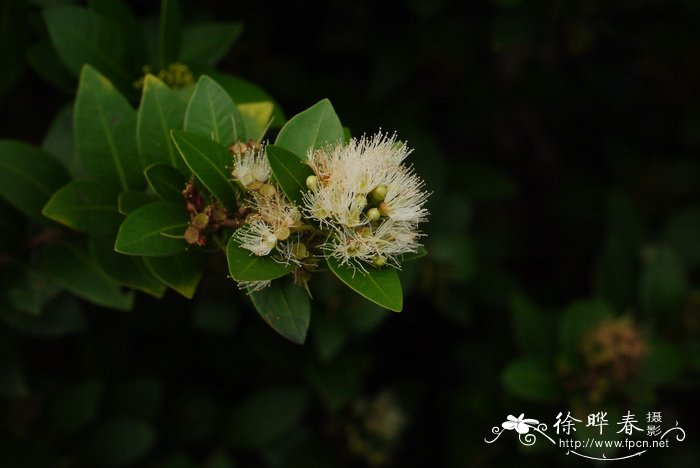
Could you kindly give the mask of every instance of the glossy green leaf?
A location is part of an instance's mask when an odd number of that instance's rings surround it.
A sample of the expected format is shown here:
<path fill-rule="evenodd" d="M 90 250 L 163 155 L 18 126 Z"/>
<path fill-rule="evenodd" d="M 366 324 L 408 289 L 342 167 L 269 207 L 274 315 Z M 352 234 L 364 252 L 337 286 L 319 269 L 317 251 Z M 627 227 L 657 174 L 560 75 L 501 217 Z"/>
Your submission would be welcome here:
<path fill-rule="evenodd" d="M 258 448 L 273 443 L 284 434 L 295 430 L 306 410 L 308 403 L 308 394 L 301 388 L 276 388 L 262 389 L 240 403 L 234 410 L 227 439 L 237 448 Z"/>
<path fill-rule="evenodd" d="M 155 256 L 166 256 L 173 255 L 182 251 L 187 247 L 187 243 L 181 238 L 175 238 L 171 236 L 182 236 L 189 224 L 189 218 L 185 209 L 184 204 L 165 201 L 155 201 L 139 208 L 126 217 L 119 229 L 114 249 L 118 252 L 130 255 Z"/>
<path fill-rule="evenodd" d="M 246 130 L 246 134 L 247 138 L 256 142 L 261 142 L 264 136 L 273 119 L 274 105 L 270 100 L 265 102 L 244 103 L 237 106 L 242 117 Z"/>
<path fill-rule="evenodd" d="M 329 100 L 324 99 L 308 109 L 294 116 L 283 126 L 274 144 L 286 149 L 297 155 L 299 158 L 306 159 L 308 150 L 321 147 L 327 144 L 336 144 L 342 142 L 344 137 L 343 127 L 332 105 Z"/>
<path fill-rule="evenodd" d="M 332 272 L 344 283 L 352 289 L 367 299 L 393 311 L 400 312 L 403 306 L 403 294 L 401 285 L 397 271 L 391 267 L 385 267 L 381 269 L 370 268 L 367 273 L 344 266 L 341 266 L 338 261 L 332 258 L 327 258 L 328 265 Z"/>
<path fill-rule="evenodd" d="M 97 305 L 122 310 L 130 310 L 133 303 L 133 293 L 123 293 L 120 287 L 90 256 L 87 248 L 82 242 L 72 241 L 67 241 L 43 247 L 41 254 L 41 267 L 66 289 L 78 296 Z"/>
<path fill-rule="evenodd" d="M 186 178 L 176 169 L 170 166 L 159 164 L 155 164 L 148 167 L 144 172 L 148 184 L 152 191 L 165 200 L 175 202 L 179 202 L 183 200 L 182 192 L 186 183 Z"/>
<path fill-rule="evenodd" d="M 122 89 L 126 89 L 132 84 L 133 78 L 125 70 L 127 40 L 125 32 L 114 20 L 107 18 L 96 12 L 82 7 L 74 6 L 60 6 L 43 10 L 43 14 L 51 41 L 62 61 L 75 76 L 79 75 L 84 64 L 88 64 L 96 68 L 111 79 L 116 81 Z"/>
<path fill-rule="evenodd" d="M 230 210 L 236 207 L 237 193 L 230 175 L 232 160 L 230 152 L 219 144 L 205 137 L 185 131 L 172 131 L 172 136 L 177 148 L 190 169 L 207 189 Z"/>
<path fill-rule="evenodd" d="M 118 212 L 126 216 L 140 207 L 154 201 L 154 198 L 143 192 L 129 190 L 119 194 L 118 199 Z"/>
<path fill-rule="evenodd" d="M 41 147 L 61 161 L 73 178 L 81 178 L 86 175 L 76 154 L 74 141 L 73 122 L 73 105 L 67 105 L 61 109 L 54 118 L 43 140 Z"/>
<path fill-rule="evenodd" d="M 182 14 L 179 0 L 162 0 L 161 6 L 158 35 L 158 52 L 159 66 L 161 69 L 165 68 L 170 64 L 177 62 L 182 46 Z"/>
<path fill-rule="evenodd" d="M 229 271 L 233 279 L 237 281 L 265 281 L 279 278 L 291 272 L 295 269 L 294 265 L 285 265 L 276 261 L 268 256 L 262 257 L 254 255 L 249 251 L 242 248 L 232 236 L 227 245 L 227 255 Z"/>
<path fill-rule="evenodd" d="M 95 182 L 89 181 L 73 181 L 56 191 L 43 209 L 43 213 L 46 217 L 71 228 L 85 233 L 99 235 L 116 233 L 122 219 L 117 206 L 118 194 L 110 188 L 106 188 Z"/>
<path fill-rule="evenodd" d="M 209 75 L 227 91 L 236 104 L 264 102 L 265 100 L 274 104 L 272 127 L 279 128 L 285 123 L 286 119 L 284 114 L 279 105 L 271 95 L 257 85 L 239 77 L 213 71 L 209 71 Z"/>
<path fill-rule="evenodd" d="M 550 401 L 555 400 L 562 395 L 562 390 L 558 383 L 554 368 L 546 362 L 535 358 L 522 358 L 511 363 L 507 366 L 502 375 L 502 381 L 508 391 L 514 395 L 529 401 Z"/>
<path fill-rule="evenodd" d="M 154 297 L 161 298 L 165 292 L 166 287 L 161 281 L 154 276 L 146 266 L 143 258 L 139 257 L 120 254 L 114 251 L 114 237 L 94 237 L 90 239 L 90 255 L 110 277 L 121 284 L 128 287 L 142 291 Z"/>
<path fill-rule="evenodd" d="M 136 114 L 129 103 L 114 87 L 112 83 L 90 66 L 84 66 L 82 72 L 74 112 L 74 127 L 77 153 L 88 173 L 106 187 L 113 187 L 122 191 L 143 186 L 142 168 L 139 160 L 135 138 L 136 124 Z"/>
<path fill-rule="evenodd" d="M 278 281 L 259 291 L 251 292 L 250 296 L 259 315 L 277 332 L 294 343 L 301 344 L 305 343 L 310 320 L 310 307 L 309 298 L 305 289 L 290 282 L 283 283 Z"/>
<path fill-rule="evenodd" d="M 580 300 L 570 305 L 565 311 L 561 319 L 560 324 L 559 338 L 562 348 L 568 351 L 576 351 L 578 348 L 584 335 L 589 331 L 596 327 L 601 321 L 614 315 L 614 311 L 604 302 L 595 300 Z"/>
<path fill-rule="evenodd" d="M 188 64 L 199 64 L 209 66 L 214 66 L 223 58 L 243 31 L 243 25 L 239 22 L 228 23 L 216 22 L 208 22 L 186 27 L 183 32 L 183 41 L 182 50 L 180 56 L 180 62 Z"/>
<path fill-rule="evenodd" d="M 147 167 L 155 163 L 162 163 L 182 169 L 186 169 L 184 162 L 178 153 L 170 136 L 170 131 L 174 129 L 181 129 L 183 125 L 185 112 L 187 105 L 181 93 L 173 91 L 159 79 L 150 74 L 145 77 L 140 107 L 138 111 L 137 126 L 137 141 L 143 167 Z"/>
<path fill-rule="evenodd" d="M 313 174 L 313 170 L 293 153 L 283 148 L 273 145 L 266 145 L 266 151 L 267 157 L 273 174 L 275 179 L 287 197 L 293 202 L 298 205 L 302 202 L 303 192 L 307 190 L 306 183 L 306 178 Z"/>
<path fill-rule="evenodd" d="M 156 436 L 154 428 L 148 423 L 140 420 L 120 417 L 102 423 L 94 429 L 83 443 L 84 447 L 81 453 L 85 459 L 85 465 L 92 466 L 119 466 L 132 465 L 144 457 L 154 443 Z"/>
<path fill-rule="evenodd" d="M 125 35 L 126 43 L 126 62 L 134 71 L 138 71 L 148 61 L 148 50 L 143 26 L 132 10 L 129 7 L 128 3 L 120 0 L 89 0 L 90 8 L 103 16 L 113 21 L 121 28 Z"/>
<path fill-rule="evenodd" d="M 229 94 L 217 83 L 207 76 L 201 76 L 196 86 L 187 108 L 184 120 L 184 130 L 203 136 L 227 147 L 239 140 L 246 141 L 245 125 L 239 112 Z"/>
<path fill-rule="evenodd" d="M 173 256 L 163 257 L 148 257 L 144 258 L 145 263 L 151 273 L 162 282 L 183 296 L 189 299 L 193 298 L 199 283 L 204 273 L 207 257 L 197 250 L 193 248 L 189 250 Z"/>
<path fill-rule="evenodd" d="M 63 165 L 48 153 L 39 149 L 17 141 L 7 140 L 0 140 L 0 195 L 19 211 L 32 219 L 42 219 L 42 209 L 53 192 L 67 181 L 69 177 Z"/>

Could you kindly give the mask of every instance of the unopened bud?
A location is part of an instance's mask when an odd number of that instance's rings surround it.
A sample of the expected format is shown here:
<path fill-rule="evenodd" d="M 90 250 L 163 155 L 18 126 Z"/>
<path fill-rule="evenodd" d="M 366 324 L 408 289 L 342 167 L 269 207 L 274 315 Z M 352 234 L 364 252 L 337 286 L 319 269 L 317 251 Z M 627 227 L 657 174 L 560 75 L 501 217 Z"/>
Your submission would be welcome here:
<path fill-rule="evenodd" d="M 263 182 L 256 180 L 254 180 L 254 181 L 247 185 L 246 186 L 247 189 L 252 191 L 256 191 L 260 189 L 263 185 Z"/>
<path fill-rule="evenodd" d="M 258 190 L 261 195 L 268 198 L 273 197 L 276 193 L 277 191 L 274 185 L 270 184 L 263 184 Z"/>
<path fill-rule="evenodd" d="M 372 202 L 377 203 L 382 202 L 386 197 L 388 190 L 387 185 L 382 184 L 374 188 L 370 194 L 370 198 Z"/>
<path fill-rule="evenodd" d="M 201 230 L 206 228 L 209 223 L 209 216 L 208 216 L 204 213 L 199 213 L 192 219 L 191 223 L 191 227 L 193 227 L 198 230 Z"/>
<path fill-rule="evenodd" d="M 290 229 L 286 226 L 281 226 L 275 233 L 275 237 L 276 235 L 277 239 L 283 241 L 290 237 Z"/>
<path fill-rule="evenodd" d="M 380 268 L 386 265 L 386 259 L 382 256 L 379 255 L 375 256 L 372 262 L 374 266 Z"/>
<path fill-rule="evenodd" d="M 306 179 L 306 185 L 309 190 L 315 190 L 318 185 L 318 180 L 317 176 L 313 175 L 309 175 Z"/>
<path fill-rule="evenodd" d="M 243 142 L 239 141 L 235 143 L 229 148 L 230 153 L 234 154 L 235 155 L 240 155 L 246 152 L 248 148 L 248 146 Z"/>
<path fill-rule="evenodd" d="M 382 216 L 389 216 L 390 211 L 390 207 L 386 202 L 382 201 L 378 206 L 378 209 Z"/>
<path fill-rule="evenodd" d="M 301 243 L 296 243 L 292 248 L 292 252 L 291 252 L 294 258 L 299 259 L 303 259 L 307 257 L 308 257 L 308 250 L 305 244 Z"/>
<path fill-rule="evenodd" d="M 184 234 L 184 238 L 187 243 L 192 245 L 198 243 L 200 235 L 198 229 L 194 228 L 193 226 L 189 226 L 186 230 Z"/>
<path fill-rule="evenodd" d="M 366 213 L 367 218 L 371 221 L 376 221 L 380 219 L 381 217 L 381 213 L 379 209 L 377 208 L 370 208 Z"/>

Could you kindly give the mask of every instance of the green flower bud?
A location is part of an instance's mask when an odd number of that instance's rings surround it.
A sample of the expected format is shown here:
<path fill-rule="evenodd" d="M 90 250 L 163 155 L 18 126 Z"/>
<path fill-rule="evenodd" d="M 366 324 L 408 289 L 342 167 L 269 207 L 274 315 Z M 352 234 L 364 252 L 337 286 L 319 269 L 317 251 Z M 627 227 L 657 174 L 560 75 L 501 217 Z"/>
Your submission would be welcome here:
<path fill-rule="evenodd" d="M 370 208 L 366 213 L 367 218 L 372 221 L 376 221 L 380 219 L 381 217 L 381 213 L 379 209 L 377 208 Z"/>
<path fill-rule="evenodd" d="M 306 178 L 306 185 L 309 190 L 313 190 L 317 187 L 318 183 L 318 179 L 315 175 L 311 175 Z"/>
<path fill-rule="evenodd" d="M 191 227 L 196 228 L 194 229 L 200 230 L 205 229 L 209 223 L 209 216 L 208 216 L 204 213 L 199 213 L 192 219 L 191 223 Z"/>
<path fill-rule="evenodd" d="M 372 202 L 377 203 L 382 202 L 386 197 L 388 190 L 387 185 L 381 184 L 374 188 L 370 193 L 370 198 Z"/>
<path fill-rule="evenodd" d="M 273 197 L 276 193 L 277 191 L 274 185 L 270 184 L 263 184 L 259 189 L 259 193 L 263 196 L 268 198 Z"/>
<path fill-rule="evenodd" d="M 380 268 L 386 265 L 386 258 L 382 257 L 384 256 L 376 255 L 378 256 L 375 256 L 372 262 L 374 266 Z"/>

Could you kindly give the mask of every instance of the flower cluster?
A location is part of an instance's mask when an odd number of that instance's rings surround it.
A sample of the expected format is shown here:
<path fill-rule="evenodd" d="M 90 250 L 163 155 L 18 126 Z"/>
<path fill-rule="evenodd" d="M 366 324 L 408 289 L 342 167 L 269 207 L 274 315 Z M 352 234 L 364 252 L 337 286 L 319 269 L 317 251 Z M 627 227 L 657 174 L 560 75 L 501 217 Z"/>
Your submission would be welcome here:
<path fill-rule="evenodd" d="M 403 254 L 414 252 L 420 245 L 421 234 L 417 225 L 426 220 L 428 213 L 424 206 L 429 194 L 422 189 L 424 184 L 411 167 L 402 164 L 411 151 L 405 144 L 397 141 L 395 135 L 389 136 L 380 132 L 369 138 L 352 139 L 348 144 L 331 146 L 309 151 L 308 163 L 315 174 L 307 179 L 308 192 L 304 196 L 304 214 L 332 233 L 323 247 L 327 255 L 337 259 L 340 264 L 364 270 L 367 262 L 381 267 L 388 263 L 398 267 Z"/>
<path fill-rule="evenodd" d="M 411 151 L 394 137 L 379 133 L 372 137 L 355 139 L 346 144 L 331 145 L 309 151 L 306 162 L 314 173 L 306 179 L 307 191 L 303 194 L 301 206 L 295 206 L 273 182 L 264 146 L 251 144 L 234 144 L 230 149 L 233 156 L 232 174 L 234 179 L 246 192 L 246 207 L 249 211 L 244 226 L 237 231 L 235 238 L 241 247 L 258 256 L 269 256 L 280 262 L 300 266 L 298 273 L 305 277 L 300 270 L 312 268 L 316 263 L 315 256 L 333 257 L 342 265 L 365 271 L 368 266 L 382 267 L 388 263 L 399 268 L 402 255 L 418 250 L 421 236 L 418 225 L 426 219 L 428 213 L 424 206 L 428 195 L 423 189 L 423 182 L 404 161 Z M 268 284 L 242 284 L 244 288 L 256 290 Z"/>

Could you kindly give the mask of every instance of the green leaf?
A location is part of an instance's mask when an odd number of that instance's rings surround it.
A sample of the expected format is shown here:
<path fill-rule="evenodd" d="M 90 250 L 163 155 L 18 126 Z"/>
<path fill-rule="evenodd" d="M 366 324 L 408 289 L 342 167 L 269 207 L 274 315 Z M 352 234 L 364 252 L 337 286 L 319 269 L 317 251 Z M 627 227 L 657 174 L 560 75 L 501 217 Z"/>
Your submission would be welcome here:
<path fill-rule="evenodd" d="M 161 164 L 155 164 L 148 167 L 144 172 L 147 181 L 151 189 L 160 197 L 165 200 L 173 202 L 181 202 L 183 198 L 182 192 L 186 183 L 185 177 L 176 168 Z"/>
<path fill-rule="evenodd" d="M 228 147 L 238 140 L 246 141 L 245 127 L 241 116 L 229 94 L 217 83 L 207 76 L 201 76 L 196 86 L 186 111 L 184 121 L 184 130 L 200 135 Z"/>
<path fill-rule="evenodd" d="M 596 300 L 580 300 L 572 304 L 565 310 L 560 323 L 559 338 L 561 345 L 566 351 L 575 352 L 578 348 L 584 335 L 589 331 L 595 328 L 601 321 L 614 315 L 614 311 L 604 302 Z"/>
<path fill-rule="evenodd" d="M 291 118 L 280 131 L 274 144 L 292 152 L 302 159 L 307 159 L 307 152 L 311 149 L 319 148 L 328 144 L 342 143 L 344 136 L 343 127 L 332 105 L 329 100 L 324 99 L 308 109 Z"/>
<path fill-rule="evenodd" d="M 651 253 L 644 266 L 641 279 L 640 290 L 640 300 L 643 311 L 650 316 L 662 320 L 672 317 L 680 317 L 687 292 L 689 288 L 681 260 L 674 250 L 668 247 L 661 246 Z"/>
<path fill-rule="evenodd" d="M 70 228 L 86 233 L 98 235 L 115 233 L 120 225 L 122 218 L 118 211 L 117 202 L 117 193 L 110 188 L 106 188 L 95 182 L 89 181 L 73 181 L 56 191 L 43 209 L 43 214 L 47 217 Z"/>
<path fill-rule="evenodd" d="M 80 83 L 75 103 L 74 122 L 76 150 L 87 172 L 106 187 L 112 187 L 122 191 L 132 188 L 140 188 L 143 184 L 142 168 L 139 159 L 135 140 L 136 122 L 136 114 L 128 102 L 114 87 L 111 82 L 89 66 L 85 66 L 81 74 Z"/>
<path fill-rule="evenodd" d="M 263 138 L 273 118 L 274 103 L 267 101 L 266 102 L 244 103 L 237 106 L 243 120 L 245 126 L 247 138 L 259 143 Z"/>
<path fill-rule="evenodd" d="M 225 148 L 205 137 L 185 131 L 172 131 L 172 137 L 180 153 L 188 166 L 205 187 L 230 210 L 236 208 L 237 193 L 230 176 L 231 156 Z"/>
<path fill-rule="evenodd" d="M 60 284 L 66 289 L 78 296 L 97 305 L 122 310 L 130 310 L 133 303 L 133 294 L 122 292 L 120 287 L 89 255 L 84 243 L 75 241 L 69 242 L 67 241 L 44 247 L 41 252 L 41 263 L 42 269 L 52 276 Z"/>
<path fill-rule="evenodd" d="M 119 466 L 132 465 L 145 456 L 155 442 L 155 430 L 150 424 L 136 419 L 116 418 L 103 423 L 93 430 L 85 442 L 83 454 L 86 459 L 87 465 L 96 466 Z"/>
<path fill-rule="evenodd" d="M 53 192 L 67 181 L 69 177 L 63 166 L 54 158 L 49 153 L 17 141 L 5 140 L 0 140 L 0 196 L 7 200 L 13 207 L 27 216 L 34 219 L 42 219 L 42 209 Z"/>
<path fill-rule="evenodd" d="M 182 251 L 187 247 L 187 243 L 182 238 L 173 238 L 169 236 L 182 236 L 189 224 L 189 219 L 183 204 L 174 203 L 165 201 L 155 201 L 139 208 L 126 217 L 119 230 L 114 248 L 118 252 L 130 255 L 155 256 L 166 256 L 173 255 Z"/>
<path fill-rule="evenodd" d="M 41 145 L 42 149 L 54 155 L 57 159 L 61 161 L 73 178 L 79 178 L 85 176 L 85 172 L 76 154 L 73 133 L 73 112 L 72 105 L 67 105 L 55 116 Z"/>
<path fill-rule="evenodd" d="M 308 176 L 313 175 L 313 170 L 293 153 L 283 148 L 273 145 L 266 145 L 266 151 L 267 157 L 273 174 L 275 179 L 287 197 L 293 202 L 298 205 L 302 203 L 303 193 L 307 190 L 306 179 Z"/>
<path fill-rule="evenodd" d="M 86 324 L 82 304 L 72 296 L 65 294 L 57 297 L 45 304 L 39 315 L 34 315 L 7 307 L 1 308 L 2 319 L 14 329 L 24 334 L 39 337 L 61 337 L 79 333 L 85 330 Z"/>
<path fill-rule="evenodd" d="M 143 167 L 147 167 L 155 163 L 162 163 L 182 169 L 186 169 L 184 162 L 180 157 L 170 137 L 170 130 L 182 128 L 187 104 L 181 93 L 173 91 L 159 79 L 149 73 L 145 78 L 140 107 L 138 111 L 137 126 L 137 141 Z"/>
<path fill-rule="evenodd" d="M 125 286 L 142 291 L 154 297 L 158 298 L 162 297 L 167 287 L 151 273 L 144 263 L 144 259 L 139 257 L 120 254 L 114 251 L 114 246 L 115 242 L 113 237 L 94 237 L 90 239 L 90 253 L 92 257 L 108 275 L 116 281 Z"/>
<path fill-rule="evenodd" d="M 52 43 L 62 61 L 74 75 L 78 76 L 84 64 L 88 64 L 98 69 L 125 90 L 132 85 L 133 78 L 125 71 L 126 49 L 127 40 L 126 35 L 122 28 L 114 21 L 86 8 L 75 6 L 60 6 L 43 10 L 43 15 Z"/>
<path fill-rule="evenodd" d="M 293 264 L 286 265 L 278 262 L 268 256 L 261 257 L 253 254 L 249 251 L 242 248 L 236 240 L 234 234 L 229 241 L 227 247 L 227 255 L 229 271 L 233 279 L 237 281 L 265 281 L 279 278 L 293 271 L 295 268 Z"/>
<path fill-rule="evenodd" d="M 508 391 L 514 395 L 529 401 L 544 402 L 555 400 L 562 394 L 562 390 L 559 385 L 553 367 L 546 362 L 538 359 L 530 358 L 522 358 L 509 364 L 502 375 L 502 381 Z"/>
<path fill-rule="evenodd" d="M 250 296 L 259 315 L 277 332 L 294 343 L 301 344 L 305 342 L 310 320 L 310 307 L 308 295 L 303 288 L 290 282 L 284 285 L 279 282 L 274 282 L 270 286 L 255 292 L 251 292 Z"/>
<path fill-rule="evenodd" d="M 286 119 L 278 103 L 273 99 L 271 95 L 257 85 L 239 77 L 210 70 L 208 74 L 221 86 L 224 88 L 234 101 L 239 105 L 245 103 L 253 103 L 267 101 L 274 103 L 273 119 L 272 126 L 277 128 L 283 125 Z"/>
<path fill-rule="evenodd" d="M 305 412 L 308 405 L 308 396 L 305 390 L 298 388 L 271 388 L 258 391 L 235 408 L 229 429 L 228 438 L 235 447 L 240 449 L 249 448 L 259 448 L 273 443 L 285 433 L 295 430 Z"/>
<path fill-rule="evenodd" d="M 165 68 L 170 64 L 177 62 L 183 44 L 182 31 L 182 15 L 179 0 L 162 0 L 161 5 L 158 36 L 158 52 L 159 66 L 161 69 Z"/>
<path fill-rule="evenodd" d="M 393 311 L 401 312 L 403 304 L 403 295 L 401 285 L 397 271 L 391 267 L 385 267 L 381 269 L 377 269 L 371 268 L 367 273 L 348 267 L 340 265 L 337 260 L 330 257 L 326 259 L 329 267 L 334 274 L 344 283 L 352 289 L 367 299 Z"/>
<path fill-rule="evenodd" d="M 190 26 L 184 29 L 182 51 L 180 55 L 180 61 L 187 64 L 199 64 L 209 66 L 214 66 L 223 58 L 243 31 L 243 25 L 239 22 L 228 23 L 214 22 L 208 22 Z"/>
<path fill-rule="evenodd" d="M 133 71 L 138 71 L 148 60 L 148 49 L 143 26 L 128 5 L 128 3 L 120 0 L 90 0 L 90 8 L 103 16 L 115 22 L 124 31 L 126 42 L 126 60 Z"/>
<path fill-rule="evenodd" d="M 198 285 L 204 273 L 206 262 L 206 256 L 196 250 L 192 249 L 173 256 L 163 257 L 148 257 L 144 258 L 145 264 L 153 275 L 169 287 L 188 299 L 192 299 L 196 291 Z"/>
<path fill-rule="evenodd" d="M 126 216 L 140 207 L 154 201 L 153 197 L 143 192 L 129 190 L 125 192 L 120 193 L 118 197 L 118 212 Z"/>

